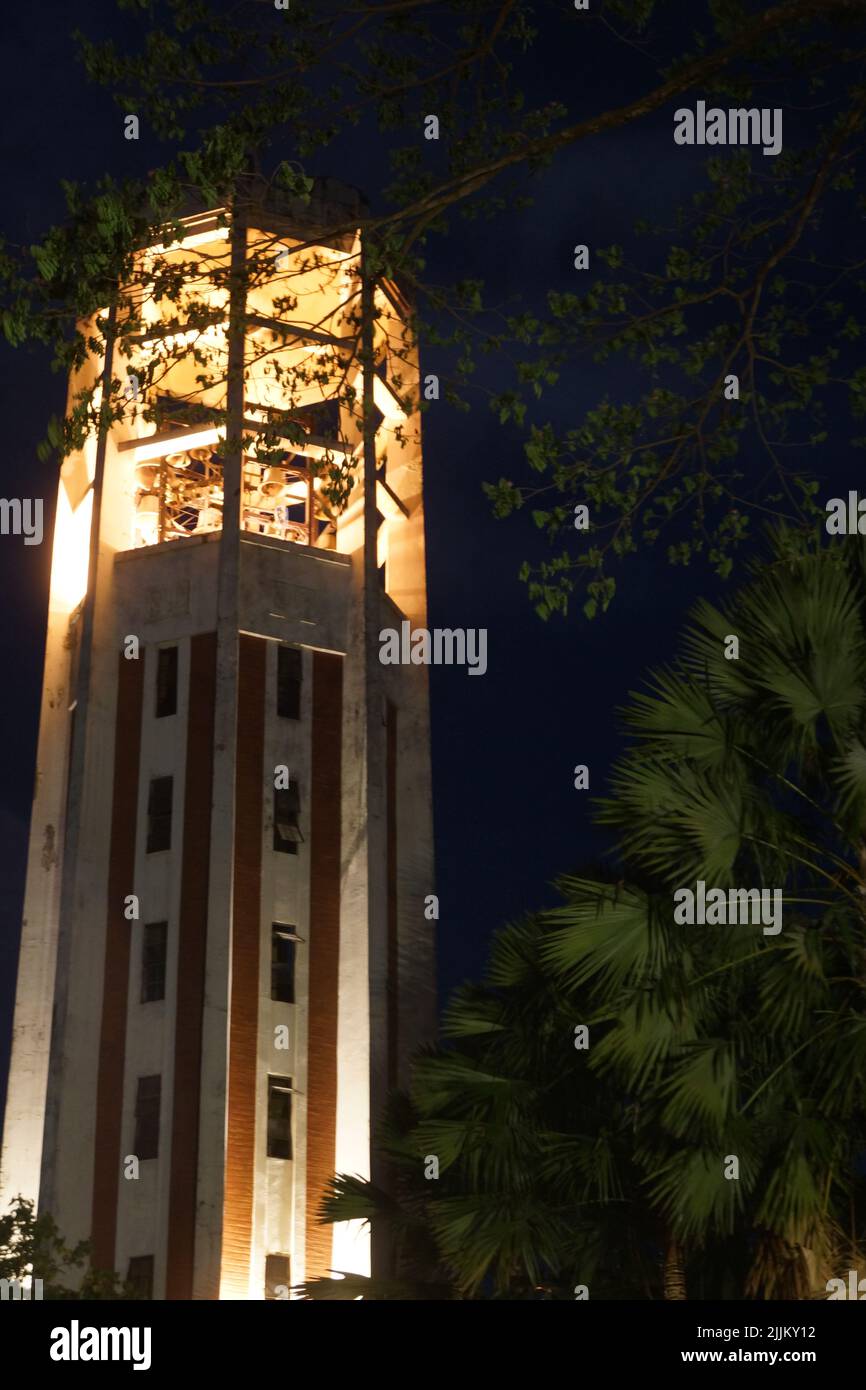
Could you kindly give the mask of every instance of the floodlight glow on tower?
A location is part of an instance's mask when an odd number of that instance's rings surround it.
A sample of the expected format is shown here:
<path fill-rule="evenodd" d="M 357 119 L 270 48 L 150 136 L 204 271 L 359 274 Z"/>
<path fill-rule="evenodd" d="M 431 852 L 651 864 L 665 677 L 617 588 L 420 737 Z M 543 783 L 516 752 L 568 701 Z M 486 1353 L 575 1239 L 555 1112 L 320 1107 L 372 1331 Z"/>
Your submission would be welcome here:
<path fill-rule="evenodd" d="M 63 461 L 56 515 L 38 760 L 0 1181 L 0 1203 L 21 1192 L 53 1215 L 66 1241 L 91 1240 L 96 1265 L 130 1277 L 157 1299 L 260 1298 L 334 1268 L 366 1274 L 377 1261 L 367 1231 L 320 1225 L 319 1205 L 334 1171 L 378 1176 L 370 1132 L 390 1086 L 407 1081 L 407 1057 L 433 1029 L 433 944 L 423 900 L 433 889 L 427 669 L 380 665 L 377 632 L 405 619 L 424 626 L 426 601 L 418 365 L 407 300 L 394 282 L 365 280 L 361 205 L 355 193 L 328 182 L 305 208 L 251 195 L 242 218 L 217 208 L 183 218 L 184 237 L 157 236 L 137 254 L 139 300 L 112 319 L 103 361 L 90 360 L 70 384 L 70 404 L 93 386 L 127 383 L 130 405 Z"/>

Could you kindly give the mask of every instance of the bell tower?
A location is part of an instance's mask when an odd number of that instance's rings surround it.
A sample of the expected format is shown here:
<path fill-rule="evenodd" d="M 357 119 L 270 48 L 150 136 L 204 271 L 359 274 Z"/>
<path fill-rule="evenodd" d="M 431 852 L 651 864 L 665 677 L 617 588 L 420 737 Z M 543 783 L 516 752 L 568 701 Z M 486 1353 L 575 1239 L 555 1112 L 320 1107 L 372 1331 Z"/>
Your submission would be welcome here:
<path fill-rule="evenodd" d="M 331 1271 L 370 1272 L 369 1238 L 361 1231 L 317 1223 L 318 1204 L 334 1171 L 376 1175 L 370 1128 L 391 1086 L 404 1083 L 410 1052 L 434 1030 L 434 955 L 424 898 L 434 891 L 427 667 L 380 664 L 379 630 L 427 622 L 418 367 L 411 307 L 364 241 L 362 203 L 354 190 L 323 180 L 305 203 L 276 197 L 251 178 L 228 207 L 191 212 L 135 253 L 131 287 L 82 331 L 103 353 L 89 356 L 71 382 L 69 416 L 81 424 L 58 487 L 38 754 L 0 1184 L 3 1206 L 19 1192 L 52 1213 L 67 1241 L 91 1240 L 95 1267 L 114 1269 L 159 1299 L 254 1299 L 284 1295 L 290 1285 Z"/>

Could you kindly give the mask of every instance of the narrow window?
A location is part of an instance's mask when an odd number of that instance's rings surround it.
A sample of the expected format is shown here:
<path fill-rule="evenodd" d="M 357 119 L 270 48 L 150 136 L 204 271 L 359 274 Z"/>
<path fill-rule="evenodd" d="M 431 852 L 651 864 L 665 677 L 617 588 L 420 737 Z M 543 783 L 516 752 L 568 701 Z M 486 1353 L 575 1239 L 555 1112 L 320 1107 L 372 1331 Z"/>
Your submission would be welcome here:
<path fill-rule="evenodd" d="M 282 1159 L 292 1159 L 291 1116 L 291 1105 L 292 1083 L 291 1078 L 268 1076 L 268 1133 L 267 1156 Z"/>
<path fill-rule="evenodd" d="M 161 777 L 150 781 L 148 806 L 147 853 L 170 849 L 171 842 L 173 777 Z"/>
<path fill-rule="evenodd" d="M 156 717 L 160 718 L 177 714 L 178 647 L 173 646 L 159 649 L 158 654 L 156 702 Z"/>
<path fill-rule="evenodd" d="M 135 1136 L 133 1152 L 141 1160 L 156 1158 L 158 1154 L 160 1118 L 161 1077 L 157 1075 L 138 1078 L 135 1114 Z"/>
<path fill-rule="evenodd" d="M 286 853 L 297 854 L 297 844 L 304 841 L 299 827 L 300 801 L 298 783 L 291 780 L 287 788 L 274 788 L 274 817 L 273 846 L 274 850 Z"/>
<path fill-rule="evenodd" d="M 294 984 L 295 966 L 295 944 L 299 939 L 293 928 L 281 923 L 272 923 L 272 950 L 271 999 L 278 1002 L 293 1004 L 295 1000 Z"/>
<path fill-rule="evenodd" d="M 266 1261 L 265 1300 L 287 1299 L 290 1287 L 290 1256 L 281 1254 L 267 1254 Z"/>
<path fill-rule="evenodd" d="M 141 990 L 141 1003 L 163 1000 L 165 995 L 167 932 L 167 922 L 145 924 L 143 932 Z"/>
<path fill-rule="evenodd" d="M 154 1260 L 152 1255 L 141 1256 L 131 1257 L 129 1261 L 127 1281 L 137 1299 L 153 1299 L 153 1268 Z"/>
<path fill-rule="evenodd" d="M 300 708 L 302 669 L 302 654 L 300 649 L 281 645 L 278 649 L 278 686 L 277 711 L 279 716 L 294 719 L 300 719 Z"/>

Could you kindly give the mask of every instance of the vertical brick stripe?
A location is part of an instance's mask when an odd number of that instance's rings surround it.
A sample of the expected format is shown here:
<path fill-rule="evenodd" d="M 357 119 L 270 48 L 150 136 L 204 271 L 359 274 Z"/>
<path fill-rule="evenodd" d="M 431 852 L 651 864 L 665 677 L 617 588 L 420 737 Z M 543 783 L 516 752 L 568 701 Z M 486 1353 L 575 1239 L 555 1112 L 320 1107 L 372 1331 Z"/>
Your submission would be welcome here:
<path fill-rule="evenodd" d="M 243 635 L 239 636 L 238 706 L 236 740 L 236 793 L 232 925 L 227 1136 L 222 1256 L 222 1284 L 238 1298 L 246 1297 L 250 1265 L 254 1187 L 260 915 L 263 804 L 266 647 L 264 639 Z"/>
<path fill-rule="evenodd" d="M 122 1131 L 122 1110 L 131 924 L 124 916 L 124 898 L 135 891 L 134 877 L 143 693 L 143 660 L 126 660 L 121 652 L 118 659 L 118 677 L 112 803 L 112 823 L 109 848 L 108 893 L 102 1011 L 97 1080 L 91 1234 L 94 1267 L 114 1269 Z"/>
<path fill-rule="evenodd" d="M 216 633 L 207 633 L 191 638 L 187 728 L 182 870 L 177 975 L 169 1215 L 166 1299 L 192 1299 L 193 1289 L 202 1038 L 210 853 L 210 821 L 212 792 L 216 665 Z"/>
<path fill-rule="evenodd" d="M 389 1089 L 396 1087 L 398 1079 L 399 1035 L 399 957 L 397 899 L 397 708 L 388 700 L 386 720 L 386 853 L 387 934 L 386 987 L 387 1011 L 387 1080 Z"/>
<path fill-rule="evenodd" d="M 310 876 L 310 926 L 306 1186 L 306 1278 L 324 1276 L 331 1267 L 332 1227 L 318 1224 L 318 1210 L 327 1185 L 334 1172 L 336 1151 L 337 1046 L 341 838 L 342 656 L 318 652 L 313 654 L 309 870 Z"/>

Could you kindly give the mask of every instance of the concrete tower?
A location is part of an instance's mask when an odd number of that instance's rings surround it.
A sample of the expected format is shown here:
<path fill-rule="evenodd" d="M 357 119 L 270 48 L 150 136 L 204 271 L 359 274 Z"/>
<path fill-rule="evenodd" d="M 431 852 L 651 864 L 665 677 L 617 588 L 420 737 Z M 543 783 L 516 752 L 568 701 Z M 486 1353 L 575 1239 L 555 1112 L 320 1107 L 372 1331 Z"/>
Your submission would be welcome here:
<path fill-rule="evenodd" d="M 389 1086 L 406 1081 L 407 1056 L 433 1030 L 433 924 L 424 914 L 433 886 L 427 668 L 379 664 L 379 630 L 425 624 L 425 563 L 417 357 L 400 288 L 369 267 L 355 192 L 326 181 L 305 206 L 278 202 L 252 181 L 233 206 L 184 217 L 181 237 L 141 249 L 136 332 L 129 329 L 131 296 L 107 313 L 106 349 L 70 382 L 70 406 L 92 390 L 94 410 L 123 382 L 130 406 L 65 459 L 59 484 L 38 751 L 10 1076 L 0 1168 L 0 1202 L 22 1193 L 53 1214 L 66 1240 L 91 1239 L 95 1264 L 136 1280 L 156 1298 L 253 1299 L 331 1270 L 370 1272 L 369 1238 L 360 1230 L 318 1226 L 315 1211 L 333 1171 L 376 1175 L 370 1133 Z"/>

